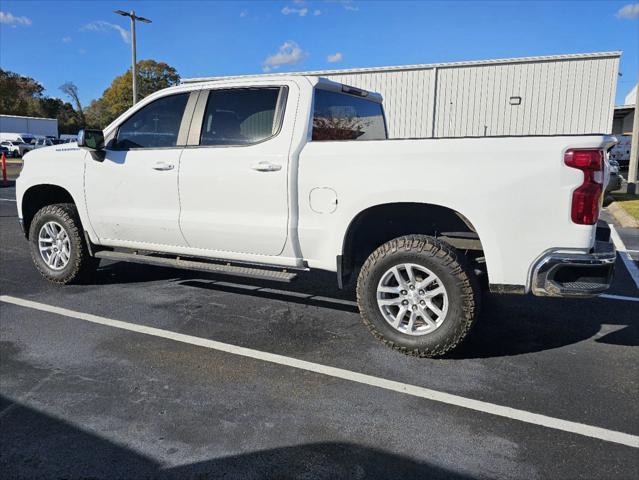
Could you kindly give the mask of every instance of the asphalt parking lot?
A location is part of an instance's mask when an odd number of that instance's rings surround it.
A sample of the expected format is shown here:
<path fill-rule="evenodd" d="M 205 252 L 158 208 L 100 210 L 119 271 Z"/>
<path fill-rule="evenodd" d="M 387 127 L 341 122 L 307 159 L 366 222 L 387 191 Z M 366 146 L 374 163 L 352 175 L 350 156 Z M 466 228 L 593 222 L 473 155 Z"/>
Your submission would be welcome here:
<path fill-rule="evenodd" d="M 585 300 L 547 299 L 524 296 L 484 296 L 481 319 L 465 344 L 450 357 L 435 360 L 406 357 L 383 346 L 361 325 L 351 292 L 337 291 L 333 275 L 314 272 L 289 285 L 105 261 L 92 284 L 58 287 L 43 280 L 32 265 L 17 223 L 13 187 L 0 189 L 0 477 L 5 478 L 300 478 L 307 479 L 408 478 L 493 479 L 516 478 L 639 478 L 639 290 L 628 270 L 633 258 L 618 261 L 616 279 L 608 297 Z M 634 248 L 637 233 L 617 229 L 628 250 Z"/>

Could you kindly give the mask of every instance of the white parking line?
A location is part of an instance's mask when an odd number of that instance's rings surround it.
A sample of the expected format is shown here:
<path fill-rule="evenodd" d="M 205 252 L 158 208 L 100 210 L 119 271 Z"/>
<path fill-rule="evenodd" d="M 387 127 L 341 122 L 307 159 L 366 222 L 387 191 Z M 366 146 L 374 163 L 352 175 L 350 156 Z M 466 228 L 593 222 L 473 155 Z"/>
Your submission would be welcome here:
<path fill-rule="evenodd" d="M 618 251 L 625 251 L 627 250 L 625 245 L 623 241 L 619 235 L 614 225 L 613 224 L 609 224 L 609 225 L 611 232 L 611 238 L 615 246 Z"/>
<path fill-rule="evenodd" d="M 599 298 L 603 298 L 615 300 L 639 302 L 639 297 L 633 297 L 616 295 L 608 294 L 602 294 L 597 297 Z"/>
<path fill-rule="evenodd" d="M 611 232 L 611 237 L 619 254 L 620 258 L 621 258 L 638 290 L 639 288 L 639 269 L 634 262 L 627 249 L 624 243 L 613 224 L 609 224 Z"/>
<path fill-rule="evenodd" d="M 455 395 L 343 369 L 220 342 L 152 327 L 116 320 L 10 296 L 2 295 L 0 301 L 7 303 L 119 329 L 162 338 L 280 365 L 312 372 L 426 399 L 433 401 L 531 424 L 602 440 L 639 449 L 639 436 L 543 415 Z"/>
<path fill-rule="evenodd" d="M 10 202 L 14 202 L 15 204 L 16 200 L 14 199 L 10 199 L 0 198 L 0 201 Z"/>

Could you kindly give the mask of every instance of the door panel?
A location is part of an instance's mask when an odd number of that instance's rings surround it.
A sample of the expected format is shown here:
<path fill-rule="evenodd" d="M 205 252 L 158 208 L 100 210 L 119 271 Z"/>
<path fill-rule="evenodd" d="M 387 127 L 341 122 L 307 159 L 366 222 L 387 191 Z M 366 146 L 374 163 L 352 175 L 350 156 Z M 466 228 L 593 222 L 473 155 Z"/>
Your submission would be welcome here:
<path fill-rule="evenodd" d="M 177 187 L 177 178 L 181 147 L 168 149 L 152 150 L 108 151 L 103 162 L 93 161 L 88 155 L 85 180 L 87 205 L 92 226 L 101 240 L 110 240 L 182 246 L 187 245 L 178 226 L 179 210 L 179 201 Z"/>
<path fill-rule="evenodd" d="M 178 176 L 180 156 L 186 141 L 188 129 L 198 92 L 186 92 L 161 97 L 142 105 L 120 124 L 114 137 L 109 143 L 103 161 L 98 161 L 87 155 L 85 179 L 86 198 L 90 221 L 100 241 L 111 244 L 140 243 L 159 245 L 186 246 L 186 242 L 180 231 L 179 218 Z"/>
<path fill-rule="evenodd" d="M 181 157 L 179 177 L 179 189 L 181 205 L 180 227 L 190 247 L 202 249 L 263 255 L 277 255 L 281 253 L 286 242 L 288 229 L 288 181 L 289 153 L 295 109 L 283 113 L 287 98 L 290 105 L 292 95 L 287 88 L 277 89 L 276 104 L 269 108 L 271 92 L 256 92 L 257 88 L 243 89 L 212 90 L 207 99 L 204 90 L 200 96 L 201 104 L 197 107 L 189 138 L 205 145 L 187 147 Z"/>

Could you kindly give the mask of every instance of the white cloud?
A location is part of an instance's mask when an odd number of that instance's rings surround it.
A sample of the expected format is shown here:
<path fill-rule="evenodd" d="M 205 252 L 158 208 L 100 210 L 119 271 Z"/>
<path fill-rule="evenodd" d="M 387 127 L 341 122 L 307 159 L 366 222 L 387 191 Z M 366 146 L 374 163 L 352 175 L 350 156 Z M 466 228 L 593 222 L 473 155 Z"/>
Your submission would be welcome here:
<path fill-rule="evenodd" d="M 345 10 L 352 11 L 359 11 L 359 6 L 355 5 L 353 0 L 340 0 L 340 2 Z"/>
<path fill-rule="evenodd" d="M 343 55 L 341 52 L 337 52 L 334 54 L 329 54 L 327 57 L 327 61 L 330 63 L 341 62 L 339 61 L 343 60 Z"/>
<path fill-rule="evenodd" d="M 32 20 L 30 18 L 23 16 L 18 17 L 13 15 L 9 12 L 0 11 L 0 23 L 5 24 L 14 25 L 29 26 L 32 24 Z"/>
<path fill-rule="evenodd" d="M 243 18 L 248 16 L 248 11 L 246 10 L 242 10 L 240 13 L 240 18 Z"/>
<path fill-rule="evenodd" d="M 65 43 L 70 43 L 72 41 L 71 37 L 67 36 L 66 36 L 62 38 L 62 42 Z"/>
<path fill-rule="evenodd" d="M 303 51 L 301 47 L 294 41 L 287 41 L 279 47 L 278 52 L 267 57 L 263 63 L 263 71 L 268 72 L 275 70 L 284 65 L 293 65 L 298 63 L 308 56 L 307 52 Z"/>
<path fill-rule="evenodd" d="M 633 20 L 639 18 L 639 3 L 630 4 L 626 5 L 619 10 L 616 15 L 619 18 L 621 18 Z"/>
<path fill-rule="evenodd" d="M 286 6 L 280 12 L 284 15 L 298 15 L 302 17 L 307 15 L 308 11 L 308 8 L 304 7 L 305 8 L 293 8 Z"/>
<path fill-rule="evenodd" d="M 314 16 L 318 16 L 322 14 L 321 10 L 317 9 L 315 9 L 313 13 Z"/>
<path fill-rule="evenodd" d="M 130 43 L 130 32 L 119 25 L 111 23 L 104 21 L 95 21 L 81 27 L 80 31 L 86 31 L 105 32 L 109 30 L 114 30 L 118 32 L 123 42 Z"/>

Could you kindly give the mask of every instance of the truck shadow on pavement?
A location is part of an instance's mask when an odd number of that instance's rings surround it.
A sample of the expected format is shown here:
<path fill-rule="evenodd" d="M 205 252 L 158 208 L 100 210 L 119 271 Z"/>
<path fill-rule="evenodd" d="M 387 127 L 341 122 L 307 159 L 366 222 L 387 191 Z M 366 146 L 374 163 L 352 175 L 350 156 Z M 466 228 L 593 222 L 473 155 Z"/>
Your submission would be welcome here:
<path fill-rule="evenodd" d="M 144 440 L 157 451 L 156 455 L 163 458 L 163 462 L 123 446 L 125 439 L 118 444 L 58 418 L 54 417 L 0 395 L 0 436 L 2 447 L 0 458 L 0 476 L 5 479 L 22 478 L 100 478 L 213 479 L 272 479 L 279 478 L 330 479 L 383 479 L 388 478 L 465 480 L 473 477 L 389 452 L 345 442 L 319 442 L 255 451 L 170 467 L 171 455 L 182 456 L 189 454 L 173 447 L 169 433 L 162 439 L 159 447 L 157 439 L 138 439 L 144 444 Z M 176 438 L 176 444 L 181 448 L 185 445 Z M 97 426 L 108 430 L 108 425 Z"/>
<path fill-rule="evenodd" d="M 577 343 L 600 335 L 594 342 L 624 346 L 639 346 L 639 321 L 636 314 L 637 303 L 597 298 L 583 299 L 541 298 L 530 295 L 494 295 L 486 293 L 482 297 L 482 307 L 480 317 L 466 341 L 456 350 L 447 355 L 447 359 L 466 359 L 510 356 L 549 350 Z M 302 274 L 296 282 L 290 284 L 234 277 L 123 263 L 115 263 L 99 270 L 97 283 L 120 283 L 171 280 L 180 286 L 235 294 L 316 307 L 322 309 L 358 314 L 353 285 L 344 290 L 337 289 L 335 274 L 327 272 L 312 272 Z M 617 275 L 620 282 L 626 284 L 627 271 Z M 618 273 L 624 269 L 618 266 Z"/>
<path fill-rule="evenodd" d="M 602 299 L 574 300 L 527 297 L 507 297 L 486 295 L 483 300 L 482 313 L 476 325 L 467 339 L 458 350 L 451 353 L 448 357 L 458 359 L 509 356 L 543 351 L 570 345 L 596 337 L 594 342 L 627 346 L 639 346 L 639 324 L 632 317 L 631 311 L 637 306 L 627 302 L 620 309 L 619 302 Z M 601 333 L 606 330 L 614 330 L 609 333 Z"/>

